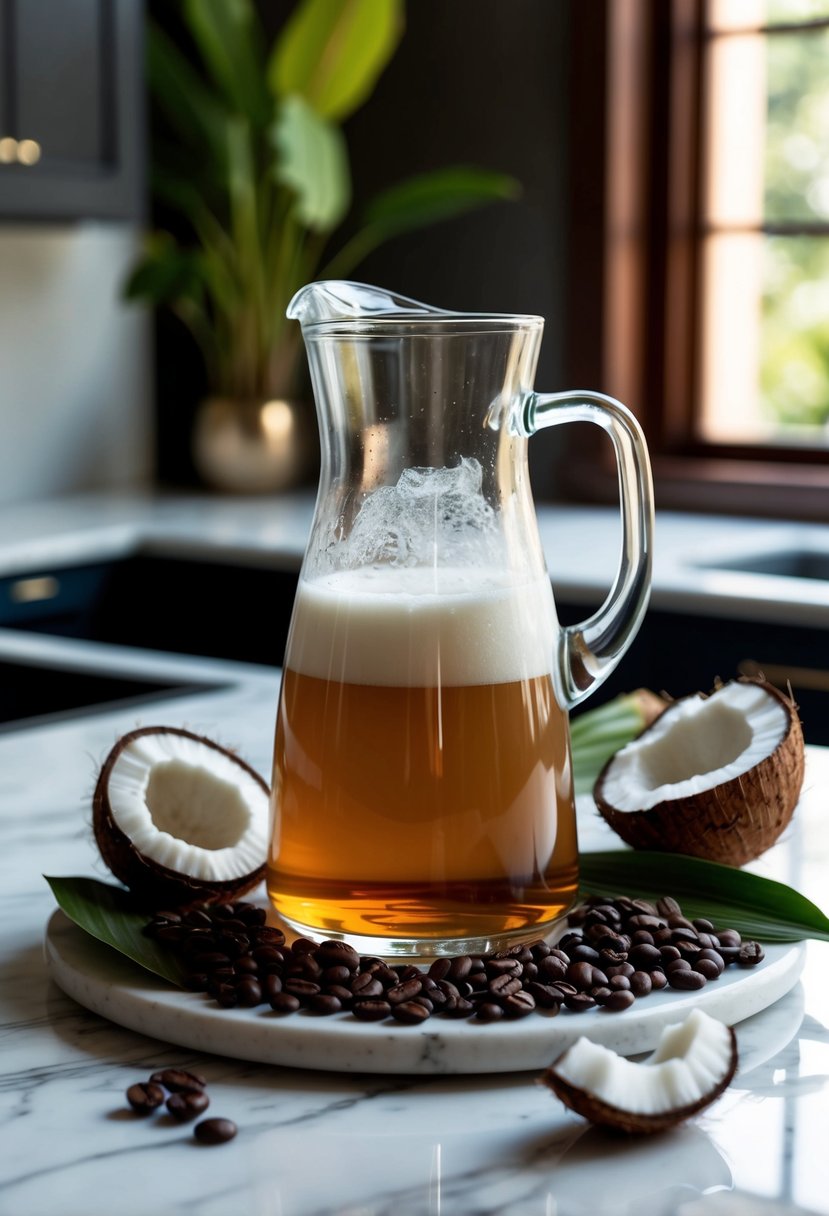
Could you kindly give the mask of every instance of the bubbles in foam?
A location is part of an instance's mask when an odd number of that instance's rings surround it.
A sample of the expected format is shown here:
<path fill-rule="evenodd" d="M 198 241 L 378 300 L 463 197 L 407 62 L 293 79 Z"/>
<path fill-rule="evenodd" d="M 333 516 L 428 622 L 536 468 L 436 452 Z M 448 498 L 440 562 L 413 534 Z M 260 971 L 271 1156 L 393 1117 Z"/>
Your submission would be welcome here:
<path fill-rule="evenodd" d="M 299 583 L 286 664 L 301 674 L 348 683 L 408 687 L 462 686 L 518 681 L 551 673 L 557 628 L 550 583 L 546 576 L 516 581 L 510 573 L 493 567 L 399 567 L 384 565 L 331 573 Z"/>
<path fill-rule="evenodd" d="M 437 554 L 442 562 L 461 564 L 493 560 L 498 534 L 494 510 L 482 494 L 482 468 L 476 459 L 463 458 L 455 468 L 411 468 L 404 471 L 395 486 L 380 486 L 367 496 L 356 517 L 349 536 L 337 544 L 337 564 L 357 566 L 383 562 L 398 566 L 415 566 L 433 562 Z"/>

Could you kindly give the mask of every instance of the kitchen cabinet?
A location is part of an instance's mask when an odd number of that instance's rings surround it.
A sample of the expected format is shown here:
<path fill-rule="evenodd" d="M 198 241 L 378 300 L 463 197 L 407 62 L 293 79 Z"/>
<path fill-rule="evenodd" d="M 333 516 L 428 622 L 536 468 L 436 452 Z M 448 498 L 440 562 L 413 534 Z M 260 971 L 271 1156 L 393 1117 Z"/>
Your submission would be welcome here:
<path fill-rule="evenodd" d="M 144 196 L 143 7 L 141 0 L 0 0 L 0 219 L 140 219 Z"/>
<path fill-rule="evenodd" d="M 786 691 L 789 683 L 798 706 L 807 742 L 829 745 L 829 629 L 803 625 L 793 626 L 715 616 L 694 615 L 650 608 L 640 631 L 618 668 L 584 706 L 588 708 L 641 685 L 678 698 L 697 691 L 709 692 L 717 678 L 725 682 L 739 675 L 763 672 L 771 683 Z M 559 604 L 562 622 L 573 622 L 587 618 L 596 606 Z"/>

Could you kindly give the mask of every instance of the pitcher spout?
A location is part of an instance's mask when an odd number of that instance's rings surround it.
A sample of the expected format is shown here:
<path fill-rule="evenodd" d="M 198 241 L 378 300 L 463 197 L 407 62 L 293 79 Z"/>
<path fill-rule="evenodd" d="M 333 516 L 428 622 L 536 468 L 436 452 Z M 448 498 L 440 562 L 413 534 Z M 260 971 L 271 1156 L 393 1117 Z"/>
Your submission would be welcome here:
<path fill-rule="evenodd" d="M 399 317 L 433 315 L 449 316 L 458 315 L 374 286 L 350 281 L 328 280 L 307 284 L 294 295 L 287 308 L 287 318 L 300 321 L 302 328 L 327 322 L 343 322 L 374 317 L 395 316 Z"/>

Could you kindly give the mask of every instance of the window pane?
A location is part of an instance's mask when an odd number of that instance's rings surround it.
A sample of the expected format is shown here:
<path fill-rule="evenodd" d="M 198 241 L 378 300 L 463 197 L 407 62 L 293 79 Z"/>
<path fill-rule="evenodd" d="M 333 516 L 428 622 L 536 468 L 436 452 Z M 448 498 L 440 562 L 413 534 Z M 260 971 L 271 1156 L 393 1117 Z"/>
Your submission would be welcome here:
<path fill-rule="evenodd" d="M 715 237 L 706 242 L 704 265 L 703 393 L 703 408 L 700 421 L 701 437 L 716 442 L 829 444 L 829 238 L 773 237 L 744 233 Z"/>
<path fill-rule="evenodd" d="M 755 29 L 765 25 L 785 24 L 829 18 L 829 0 L 710 0 L 708 25 L 711 30 L 718 32 Z"/>
<path fill-rule="evenodd" d="M 766 111 L 766 38 L 760 35 L 735 35 L 712 42 L 707 61 L 705 100 L 706 186 L 706 218 L 713 225 L 761 225 L 763 212 Z"/>
<path fill-rule="evenodd" d="M 795 431 L 800 431 L 805 439 L 814 439 L 810 429 L 824 426 L 829 420 L 829 238 L 771 237 L 766 239 L 761 336 L 762 354 L 760 376 L 761 410 L 764 418 L 774 427 L 789 431 L 789 438 L 796 438 Z"/>
<path fill-rule="evenodd" d="M 765 209 L 768 220 L 829 220 L 829 29 L 803 34 L 782 34 L 768 38 L 767 71 L 768 103 L 765 168 Z"/>

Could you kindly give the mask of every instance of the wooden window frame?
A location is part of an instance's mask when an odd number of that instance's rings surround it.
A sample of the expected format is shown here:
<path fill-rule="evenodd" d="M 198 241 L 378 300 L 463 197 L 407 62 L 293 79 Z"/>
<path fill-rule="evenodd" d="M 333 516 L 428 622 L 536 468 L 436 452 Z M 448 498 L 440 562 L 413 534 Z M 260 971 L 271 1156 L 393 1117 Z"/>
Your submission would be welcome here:
<path fill-rule="evenodd" d="M 706 0 L 582 0 L 571 9 L 570 145 L 569 170 L 571 220 L 566 375 L 569 385 L 598 388 L 624 401 L 638 414 L 648 437 L 659 507 L 806 519 L 829 519 L 829 451 L 762 445 L 707 444 L 693 437 L 692 425 L 699 386 L 702 199 L 702 71 Z M 592 439 L 584 436 L 562 476 L 567 496 L 608 500 L 616 495 L 615 473 Z"/>

